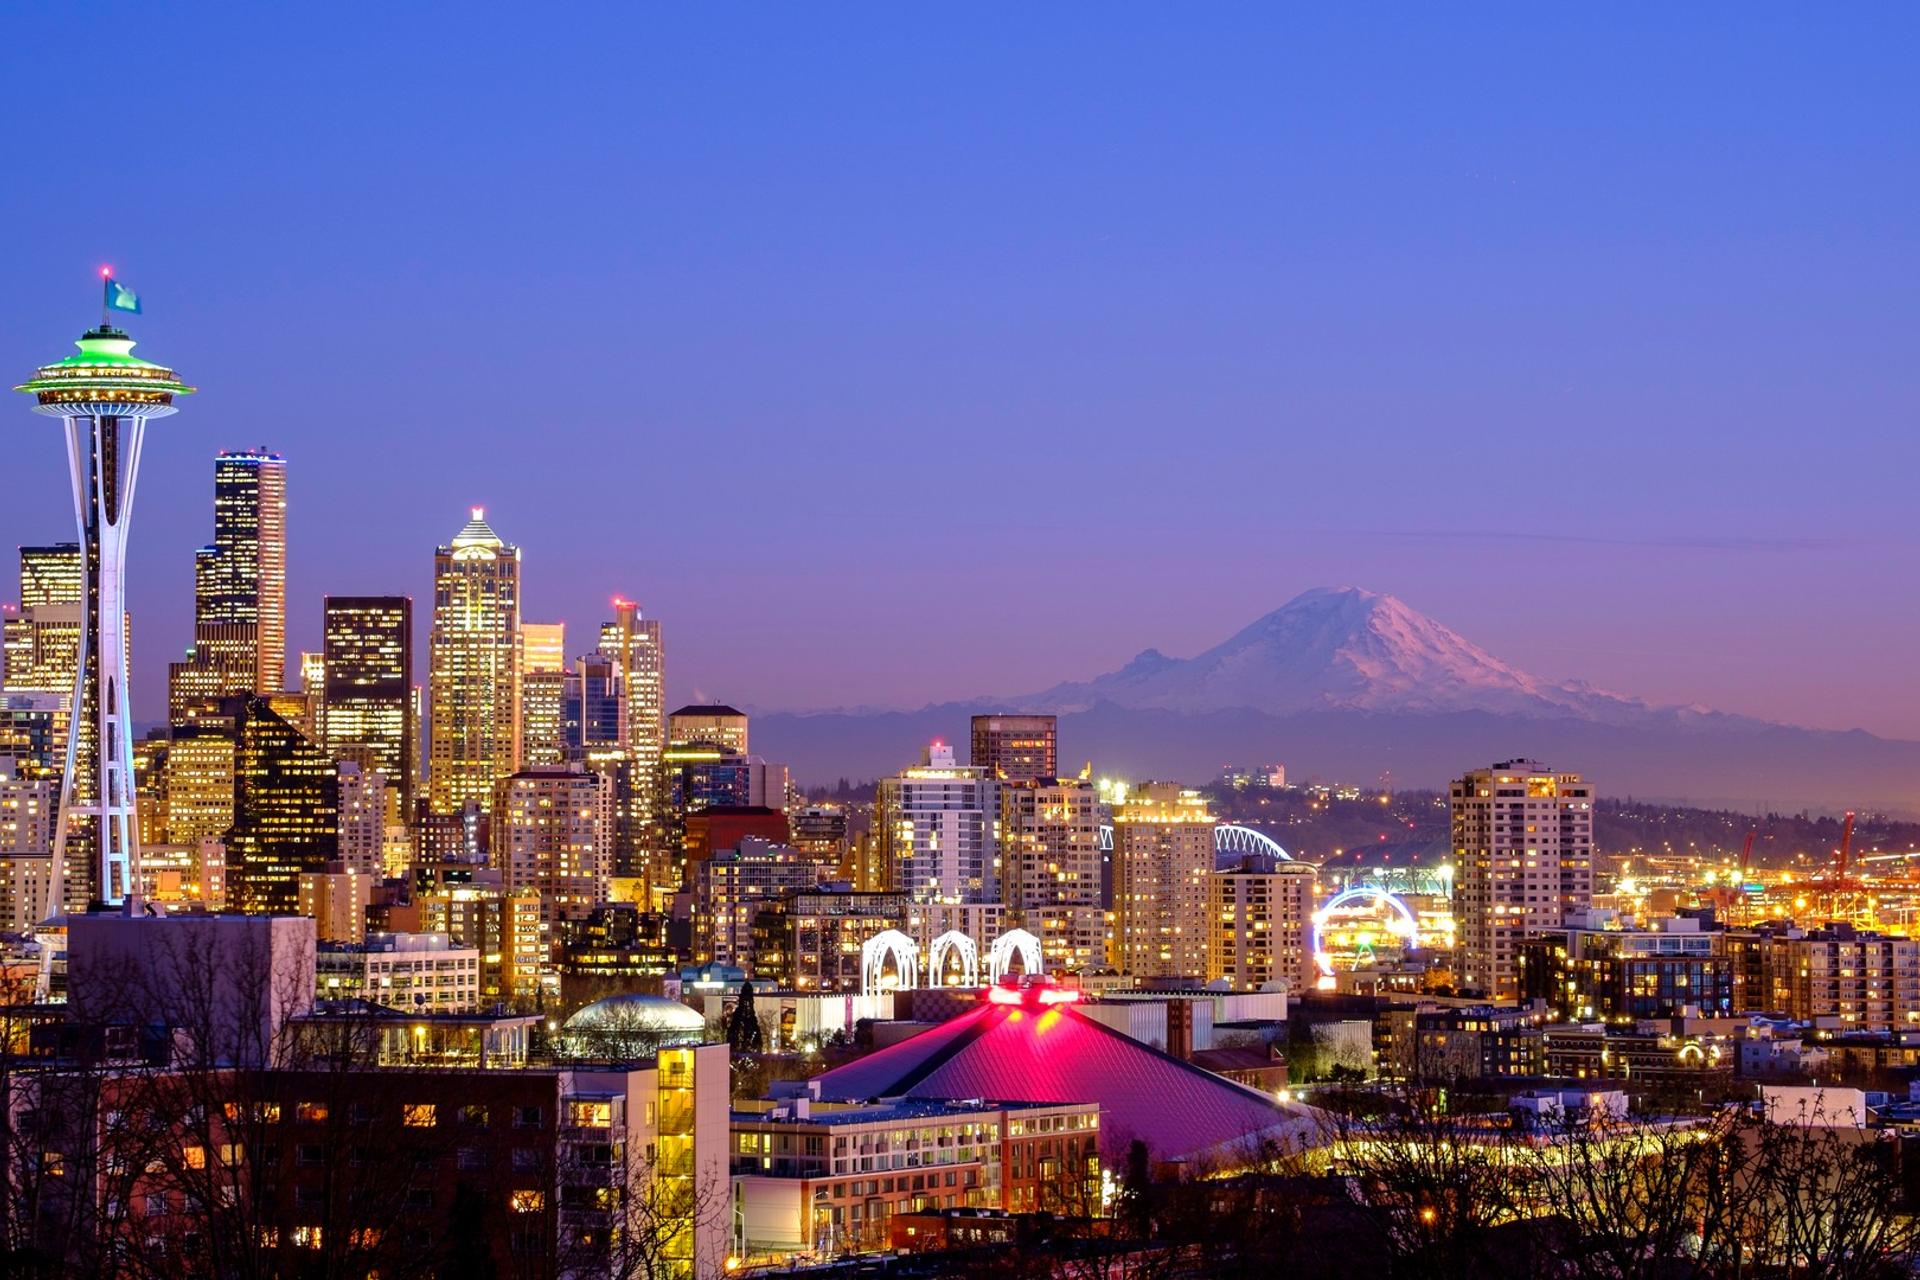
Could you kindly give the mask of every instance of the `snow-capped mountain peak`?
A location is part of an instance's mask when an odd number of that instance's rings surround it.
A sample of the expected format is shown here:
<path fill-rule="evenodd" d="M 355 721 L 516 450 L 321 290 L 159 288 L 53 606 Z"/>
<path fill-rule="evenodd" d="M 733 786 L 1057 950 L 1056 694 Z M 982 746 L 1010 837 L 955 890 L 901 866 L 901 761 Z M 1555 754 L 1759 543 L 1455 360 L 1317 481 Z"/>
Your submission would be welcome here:
<path fill-rule="evenodd" d="M 1439 713 L 1463 711 L 1611 720 L 1647 710 L 1645 704 L 1581 684 L 1551 682 L 1519 670 L 1391 596 L 1352 587 L 1311 589 L 1190 660 L 1172 659 L 1149 649 L 1120 670 L 1087 682 L 1063 684 L 1038 696 L 1042 704 L 1065 711 L 1104 701 L 1127 707 L 1194 713 L 1251 707 L 1273 714 L 1337 708 L 1379 712 Z"/>

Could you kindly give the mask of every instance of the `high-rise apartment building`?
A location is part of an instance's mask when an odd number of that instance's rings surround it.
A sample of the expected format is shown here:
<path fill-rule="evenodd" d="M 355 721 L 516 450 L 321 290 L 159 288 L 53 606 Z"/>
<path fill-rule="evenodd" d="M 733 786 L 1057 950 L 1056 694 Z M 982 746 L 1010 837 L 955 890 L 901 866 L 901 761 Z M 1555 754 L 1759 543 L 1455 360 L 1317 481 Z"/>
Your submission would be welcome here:
<path fill-rule="evenodd" d="M 1091 780 L 1044 777 L 999 785 L 1000 886 L 1005 906 L 1020 915 L 1023 926 L 1040 938 L 1048 969 L 1075 972 L 1106 964 L 1106 913 L 1102 904 L 1102 797 Z"/>
<path fill-rule="evenodd" d="M 429 757 L 429 803 L 435 813 L 452 814 L 468 803 L 491 804 L 495 783 L 513 773 L 519 762 L 520 549 L 505 543 L 485 522 L 483 509 L 475 508 L 467 525 L 435 555 L 435 602 L 430 644 Z"/>
<path fill-rule="evenodd" d="M 565 698 L 568 676 L 565 659 L 565 623 L 522 623 L 520 634 L 521 765 L 527 767 L 559 765 L 567 762 L 565 723 Z"/>
<path fill-rule="evenodd" d="M 542 922 L 581 917 L 606 898 L 612 869 L 611 853 L 614 835 L 613 786 L 610 777 L 571 766 L 524 769 L 501 779 L 495 786 L 491 828 L 492 862 L 504 871 L 509 892 L 531 889 L 540 894 Z"/>
<path fill-rule="evenodd" d="M 417 735 L 412 713 L 413 641 L 411 598 L 403 596 L 327 596 L 323 608 L 323 652 L 319 723 L 325 747 L 335 760 L 351 759 L 382 774 L 395 799 L 395 815 L 411 814 Z"/>
<path fill-rule="evenodd" d="M 667 746 L 674 747 L 702 744 L 717 745 L 742 755 L 749 753 L 749 716 L 732 707 L 720 704 L 698 704 L 680 707 L 669 715 L 667 725 Z"/>
<path fill-rule="evenodd" d="M 221 709 L 236 722 L 234 820 L 227 841 L 229 900 L 243 913 L 288 913 L 297 911 L 300 873 L 322 870 L 337 857 L 339 788 L 335 762 L 323 747 L 313 744 L 261 697 L 231 698 Z"/>
<path fill-rule="evenodd" d="M 1146 783 L 1127 792 L 1114 806 L 1112 816 L 1116 920 L 1114 958 L 1120 971 L 1135 977 L 1201 976 L 1208 968 L 1208 879 L 1215 867 L 1214 829 L 1217 824 L 1202 794 L 1165 783 Z"/>
<path fill-rule="evenodd" d="M 988 770 L 990 776 L 1009 781 L 1027 781 L 1056 778 L 1058 774 L 1057 737 L 1057 717 L 1050 715 L 976 715 L 971 718 L 971 764 Z"/>
<path fill-rule="evenodd" d="M 1293 993 L 1314 989 L 1317 977 L 1312 940 L 1316 868 L 1309 864 L 1280 860 L 1264 854 L 1245 855 L 1237 865 L 1211 873 L 1207 878 L 1209 932 L 1206 975 L 1209 980 L 1224 980 L 1237 990 L 1256 990 L 1268 982 L 1283 981 Z"/>
<path fill-rule="evenodd" d="M 1450 785 L 1450 797 L 1458 950 L 1458 985 L 1465 992 L 1509 1000 L 1518 994 L 1518 944 L 1530 931 L 1562 928 L 1579 922 L 1591 904 L 1593 877 L 1593 787 L 1578 774 L 1557 772 L 1534 760 L 1513 760 L 1470 772 Z"/>
<path fill-rule="evenodd" d="M 999 901 L 997 829 L 999 784 L 981 767 L 956 765 L 952 747 L 937 741 L 928 748 L 920 765 L 879 782 L 874 823 L 882 846 L 880 855 L 890 877 L 890 888 L 908 894 L 914 901 L 991 902 Z"/>

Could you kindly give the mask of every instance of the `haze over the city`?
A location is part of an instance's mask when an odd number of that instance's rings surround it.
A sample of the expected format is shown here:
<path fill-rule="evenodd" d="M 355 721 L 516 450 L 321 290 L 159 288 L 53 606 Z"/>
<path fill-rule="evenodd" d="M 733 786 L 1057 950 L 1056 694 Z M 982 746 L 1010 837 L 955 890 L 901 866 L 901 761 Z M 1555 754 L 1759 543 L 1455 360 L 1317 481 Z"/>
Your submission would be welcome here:
<path fill-rule="evenodd" d="M 141 291 L 140 348 L 202 388 L 189 414 L 156 426 L 142 464 L 133 604 L 137 709 L 161 718 L 165 667 L 191 639 L 192 550 L 208 540 L 213 451 L 262 444 L 289 459 L 289 648 L 315 648 L 323 593 L 430 593 L 431 556 L 477 505 L 525 555 L 526 619 L 568 621 L 581 652 L 620 591 L 666 622 L 669 691 L 765 708 L 914 705 L 1094 678 L 1148 647 L 1191 656 L 1311 586 L 1348 583 L 1392 594 L 1526 672 L 1770 719 L 1920 738 L 1920 689 L 1910 677 L 1920 546 L 1909 512 L 1919 394 L 1912 12 L 1691 10 L 1608 27 L 1600 14 L 1418 10 L 1393 27 L 1295 11 L 1080 9 L 940 15 L 888 8 L 760 11 L 752 23 L 668 8 L 528 10 L 229 11 L 98 5 L 11 13 L 0 137 L 16 164 L 0 200 L 8 288 L 0 344 L 17 382 L 91 324 L 102 262 Z M 73 537 L 58 433 L 16 403 L 0 546 Z M 80 200 L 38 173 L 111 153 L 109 194 Z"/>

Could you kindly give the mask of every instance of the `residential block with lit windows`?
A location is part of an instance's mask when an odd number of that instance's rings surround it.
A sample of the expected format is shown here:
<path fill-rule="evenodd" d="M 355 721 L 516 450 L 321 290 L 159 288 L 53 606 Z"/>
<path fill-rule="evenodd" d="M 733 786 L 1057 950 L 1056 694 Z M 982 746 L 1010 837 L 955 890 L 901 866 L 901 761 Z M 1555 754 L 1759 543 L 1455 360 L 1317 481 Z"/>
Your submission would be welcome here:
<path fill-rule="evenodd" d="M 1164 783 L 1148 783 L 1125 793 L 1114 805 L 1112 812 L 1116 967 L 1134 977 L 1200 976 L 1207 971 L 1210 930 L 1207 882 L 1215 867 L 1214 830 L 1217 822 L 1200 793 Z"/>
<path fill-rule="evenodd" d="M 1450 785 L 1452 844 L 1456 867 L 1455 889 L 1460 989 L 1508 1001 L 1518 994 L 1518 946 L 1528 932 L 1569 926 L 1582 918 L 1591 904 L 1593 888 L 1593 787 L 1578 774 L 1554 771 L 1537 761 L 1514 760 L 1470 772 Z"/>
<path fill-rule="evenodd" d="M 1206 879 L 1208 927 L 1207 979 L 1226 981 L 1236 990 L 1254 990 L 1270 982 L 1284 982 L 1292 992 L 1312 989 L 1317 977 L 1312 938 L 1317 868 L 1305 863 L 1281 861 L 1264 854 L 1248 854 L 1236 866 L 1212 872 Z"/>
<path fill-rule="evenodd" d="M 733 1113 L 732 1165 L 741 1256 L 751 1260 L 780 1259 L 803 1251 L 823 1255 L 886 1248 L 893 1215 L 946 1207 L 981 1207 L 1013 1212 L 1087 1213 L 1099 1201 L 1099 1104 L 912 1100 L 857 1104 L 824 1103 L 802 1098 L 771 1103 L 763 1110 Z"/>

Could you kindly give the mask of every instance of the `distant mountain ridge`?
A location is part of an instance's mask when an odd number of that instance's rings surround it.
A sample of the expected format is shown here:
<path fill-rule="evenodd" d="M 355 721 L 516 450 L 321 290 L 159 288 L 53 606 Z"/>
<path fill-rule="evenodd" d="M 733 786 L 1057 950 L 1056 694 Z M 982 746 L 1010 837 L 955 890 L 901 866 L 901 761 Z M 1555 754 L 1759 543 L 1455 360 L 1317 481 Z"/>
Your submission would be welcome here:
<path fill-rule="evenodd" d="M 1059 714 L 1062 770 L 1086 761 L 1119 775 L 1205 781 L 1227 764 L 1285 763 L 1291 776 L 1369 782 L 1388 771 L 1400 785 L 1437 788 L 1466 768 L 1527 755 L 1590 774 L 1606 793 L 1743 808 L 1876 807 L 1920 815 L 1920 743 L 1783 725 L 1694 706 L 1661 706 L 1577 681 L 1551 681 L 1518 669 L 1389 595 L 1348 587 L 1309 590 L 1200 654 L 1181 660 L 1149 648 L 1116 671 L 1025 695 L 975 699 L 906 711 L 849 710 L 755 715 L 755 749 L 788 763 L 804 783 L 870 779 L 898 770 L 934 736 L 965 743 L 970 713 L 1047 710 Z"/>

